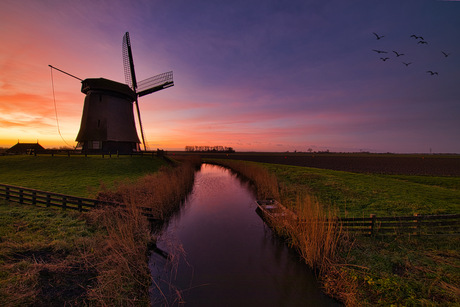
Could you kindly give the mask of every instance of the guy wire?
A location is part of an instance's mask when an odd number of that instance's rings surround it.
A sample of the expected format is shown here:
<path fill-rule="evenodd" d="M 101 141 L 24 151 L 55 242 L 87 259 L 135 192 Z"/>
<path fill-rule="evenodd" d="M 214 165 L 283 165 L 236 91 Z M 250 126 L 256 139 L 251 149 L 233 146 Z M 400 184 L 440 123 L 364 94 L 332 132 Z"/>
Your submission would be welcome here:
<path fill-rule="evenodd" d="M 73 146 L 67 143 L 63 137 L 60 130 L 58 116 L 56 103 L 55 94 L 54 84 L 53 75 L 52 70 L 53 72 L 53 67 L 50 66 L 51 72 L 51 77 L 52 87 L 53 97 L 55 112 L 56 121 L 57 125 L 57 129 L 60 136 L 64 143 L 68 146 L 72 148 L 73 148 Z"/>

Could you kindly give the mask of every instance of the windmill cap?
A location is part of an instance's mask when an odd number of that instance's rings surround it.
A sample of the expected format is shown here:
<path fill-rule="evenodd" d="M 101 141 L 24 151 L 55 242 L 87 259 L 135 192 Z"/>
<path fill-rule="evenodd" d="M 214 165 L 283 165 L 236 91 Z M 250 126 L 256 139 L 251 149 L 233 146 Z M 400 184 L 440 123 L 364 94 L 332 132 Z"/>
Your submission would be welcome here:
<path fill-rule="evenodd" d="M 103 78 L 89 78 L 82 81 L 82 86 L 81 91 L 85 94 L 92 90 L 99 90 L 112 92 L 117 94 L 121 94 L 128 97 L 133 101 L 135 100 L 136 96 L 135 92 L 131 89 L 128 85 L 114 81 Z"/>

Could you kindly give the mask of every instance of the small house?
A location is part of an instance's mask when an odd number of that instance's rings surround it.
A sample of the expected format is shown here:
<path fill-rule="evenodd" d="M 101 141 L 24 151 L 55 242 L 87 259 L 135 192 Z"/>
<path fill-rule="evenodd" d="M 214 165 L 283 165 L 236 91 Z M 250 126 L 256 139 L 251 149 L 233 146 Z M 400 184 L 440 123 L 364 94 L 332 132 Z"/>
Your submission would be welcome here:
<path fill-rule="evenodd" d="M 41 146 L 38 142 L 36 143 L 22 143 L 18 142 L 17 144 L 6 150 L 6 153 L 11 154 L 24 154 L 31 155 L 39 153 L 45 151 L 45 148 Z"/>

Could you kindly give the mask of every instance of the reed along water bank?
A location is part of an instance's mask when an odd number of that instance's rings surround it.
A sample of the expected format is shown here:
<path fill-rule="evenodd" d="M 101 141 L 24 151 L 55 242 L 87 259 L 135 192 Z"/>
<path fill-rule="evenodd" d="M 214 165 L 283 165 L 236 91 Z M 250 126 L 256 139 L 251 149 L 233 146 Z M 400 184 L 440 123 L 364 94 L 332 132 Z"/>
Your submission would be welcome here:
<path fill-rule="evenodd" d="M 204 163 L 196 176 L 194 188 L 179 212 L 173 216 L 164 232 L 158 240 L 158 247 L 165 252 L 161 255 L 152 253 L 150 265 L 154 282 L 152 290 L 152 298 L 158 305 L 213 306 L 301 306 L 305 305 L 326 306 L 335 306 L 339 303 L 323 294 L 313 271 L 302 261 L 297 253 L 291 249 L 269 229 L 256 212 L 256 197 L 250 184 L 226 168 Z M 167 253 L 169 261 L 164 258 Z"/>
<path fill-rule="evenodd" d="M 312 227 L 325 228 L 321 229 L 307 230 L 305 223 L 299 227 L 280 227 L 280 233 L 295 245 L 308 264 L 314 259 L 313 266 L 318 268 L 319 276 L 325 291 L 349 306 L 402 305 L 430 305 L 435 306 L 454 305 L 459 303 L 460 258 L 459 257 L 460 235 L 436 235 L 428 236 L 394 235 L 370 237 L 353 235 L 326 223 L 321 224 L 309 223 Z M 331 216 L 344 217 L 368 217 L 370 212 L 383 216 L 411 215 L 416 212 L 424 214 L 460 213 L 460 177 L 450 176 L 437 176 L 362 174 L 314 168 L 275 164 L 225 160 L 210 160 L 230 167 L 252 181 L 259 176 L 269 178 L 272 185 L 277 184 L 280 202 L 308 220 L 308 216 L 318 216 L 317 220 L 325 219 L 329 221 Z M 323 247 L 330 250 L 325 253 L 327 257 L 316 257 Z M 325 235 L 318 240 L 314 240 L 315 233 Z M 273 186 L 264 190 L 276 190 Z M 255 172 L 260 174 L 256 176 L 250 174 Z M 268 178 L 259 182 L 269 182 Z M 245 170 L 250 170 L 246 176 Z"/>
<path fill-rule="evenodd" d="M 98 194 L 100 198 L 122 200 L 128 203 L 127 208 L 115 207 L 101 207 L 86 213 L 5 203 L 0 204 L 2 217 L 0 225 L 0 265 L 2 272 L 0 276 L 0 306 L 16 306 L 27 305 L 48 306 L 54 302 L 61 305 L 139 306 L 150 306 L 149 289 L 151 281 L 148 263 L 149 246 L 154 241 L 148 221 L 139 212 L 135 194 L 139 194 L 142 205 L 154 207 L 161 203 L 161 207 L 155 210 L 158 217 L 165 218 L 180 205 L 180 199 L 189 192 L 193 185 L 194 175 L 199 160 L 184 160 L 165 163 L 157 158 L 122 157 L 118 158 L 82 157 L 46 157 L 17 156 L 11 157 L 0 157 L 1 176 L 6 183 L 89 197 Z"/>
<path fill-rule="evenodd" d="M 155 245 L 156 239 L 151 227 L 139 207 L 150 208 L 155 219 L 164 220 L 177 210 L 193 185 L 195 172 L 200 164 L 200 158 L 183 158 L 174 162 L 174 167 L 162 167 L 158 172 L 144 176 L 133 182 L 128 183 L 118 182 L 113 190 L 101 190 L 97 197 L 102 200 L 116 201 L 125 204 L 125 208 L 119 208 L 108 207 L 91 211 L 88 215 L 88 219 L 94 224 L 102 228 L 101 232 L 106 234 L 101 238 L 97 249 L 92 249 L 95 261 L 89 261 L 94 268 L 98 272 L 97 283 L 89 292 L 89 297 L 97 302 L 101 302 L 105 305 L 121 305 L 130 304 L 146 306 L 150 304 L 149 289 L 151 282 L 150 272 L 148 265 L 149 246 Z"/>

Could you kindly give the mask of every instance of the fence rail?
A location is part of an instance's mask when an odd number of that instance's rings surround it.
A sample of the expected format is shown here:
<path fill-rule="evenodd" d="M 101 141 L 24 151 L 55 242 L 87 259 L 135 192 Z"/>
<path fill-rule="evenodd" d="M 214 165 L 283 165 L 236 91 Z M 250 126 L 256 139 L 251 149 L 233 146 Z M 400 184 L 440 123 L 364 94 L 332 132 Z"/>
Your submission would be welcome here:
<path fill-rule="evenodd" d="M 57 207 L 63 209 L 77 210 L 81 212 L 88 211 L 99 206 L 103 206 L 126 207 L 126 205 L 115 202 L 111 202 L 94 199 L 73 196 L 27 188 L 3 184 L 0 184 L 0 199 L 12 202 L 29 205 L 33 205 L 45 207 Z M 138 207 L 142 212 L 142 214 L 151 220 L 157 220 L 152 213 L 152 208 Z"/>
<path fill-rule="evenodd" d="M 372 213 L 369 218 L 343 218 L 339 220 L 343 230 L 359 234 L 369 235 L 392 234 L 413 234 L 417 235 L 426 234 L 460 234 L 460 214 L 436 215 L 421 215 L 417 214 L 412 216 L 388 217 L 378 217 Z"/>
<path fill-rule="evenodd" d="M 120 154 L 117 152 L 109 152 L 89 151 L 85 151 L 74 149 L 44 149 L 42 150 L 29 150 L 25 152 L 4 152 L 0 153 L 0 156 L 9 155 L 23 155 L 46 156 L 69 156 L 67 157 L 76 156 L 102 156 L 102 158 L 109 157 L 130 156 L 153 157 L 157 156 L 160 157 L 164 156 L 166 152 L 163 150 L 152 150 L 133 152 L 126 154 Z"/>
<path fill-rule="evenodd" d="M 417 235 L 426 234 L 460 234 L 460 214 L 438 215 L 420 215 L 393 217 L 379 217 L 372 214 L 367 218 L 343 218 L 337 219 L 341 226 L 342 230 L 365 235 L 405 234 L 413 234 Z M 13 202 L 46 207 L 58 207 L 64 209 L 77 210 L 81 212 L 90 210 L 103 205 L 126 207 L 126 205 L 119 203 L 79 197 L 10 185 L 0 184 L 0 198 Z M 138 207 L 150 220 L 155 220 L 152 208 Z"/>

